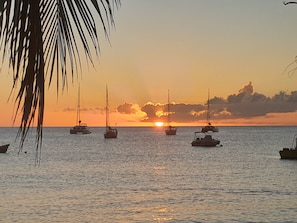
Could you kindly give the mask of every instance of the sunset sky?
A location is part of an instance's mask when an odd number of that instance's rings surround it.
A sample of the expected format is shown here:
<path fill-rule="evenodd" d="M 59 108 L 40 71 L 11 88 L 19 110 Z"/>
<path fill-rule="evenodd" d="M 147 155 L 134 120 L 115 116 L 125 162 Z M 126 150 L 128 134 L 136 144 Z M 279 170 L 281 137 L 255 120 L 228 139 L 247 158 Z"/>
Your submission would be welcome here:
<path fill-rule="evenodd" d="M 211 117 L 213 125 L 297 125 L 297 73 L 291 74 L 287 71 L 294 68 L 294 63 L 285 71 L 286 67 L 293 62 L 297 53 L 297 5 L 283 5 L 283 0 L 133 0 L 122 0 L 121 7 L 115 11 L 115 27 L 110 29 L 110 38 L 108 42 L 102 34 L 99 40 L 101 46 L 100 57 L 94 56 L 94 67 L 83 62 L 82 73 L 73 79 L 68 78 L 68 86 L 57 94 L 55 82 L 46 92 L 45 126 L 75 126 L 78 89 L 79 82 L 81 91 L 81 120 L 91 126 L 103 126 L 105 122 L 104 110 L 105 104 L 105 85 L 109 86 L 110 124 L 120 126 L 150 126 L 159 121 L 166 122 L 166 113 L 167 93 L 170 88 L 171 113 L 172 125 L 204 125 L 206 116 L 205 111 L 209 90 L 211 106 Z M 0 126 L 12 126 L 15 92 L 9 100 L 12 84 L 12 72 L 7 70 L 7 65 L 3 64 L 0 75 L 0 105 L 1 109 Z M 98 29 L 102 28 L 98 19 Z M 19 126 L 17 121 L 14 126 Z"/>

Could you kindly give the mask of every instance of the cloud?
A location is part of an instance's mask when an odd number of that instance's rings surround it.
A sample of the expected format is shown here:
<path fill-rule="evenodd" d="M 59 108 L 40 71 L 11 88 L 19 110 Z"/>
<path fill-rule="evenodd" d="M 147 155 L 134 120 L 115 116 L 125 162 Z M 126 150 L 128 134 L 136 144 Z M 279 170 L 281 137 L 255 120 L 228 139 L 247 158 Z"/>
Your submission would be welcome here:
<path fill-rule="evenodd" d="M 129 116 L 129 122 L 138 121 L 142 121 L 147 119 L 147 113 L 143 112 L 141 108 L 138 104 L 134 103 L 125 103 L 123 104 L 118 106 L 117 108 L 117 112 L 123 115 L 125 115 Z"/>
<path fill-rule="evenodd" d="M 297 92 L 293 91 L 289 95 L 282 91 L 272 97 L 271 98 L 257 92 L 253 93 L 253 89 L 252 82 L 250 82 L 241 89 L 240 89 L 238 94 L 233 94 L 228 96 L 225 103 L 218 103 L 211 105 L 213 116 L 219 119 L 242 118 L 250 118 L 255 117 L 266 116 L 271 113 L 284 113 L 293 112 L 297 110 Z M 223 114 L 218 111 L 223 108 L 228 115 Z"/>
<path fill-rule="evenodd" d="M 120 104 L 117 108 L 117 111 L 122 114 L 136 114 L 137 112 L 137 107 L 139 107 L 138 105 L 130 103 L 125 103 L 121 105 Z"/>
<path fill-rule="evenodd" d="M 102 113 L 102 112 L 106 110 L 98 108 L 97 108 L 80 108 L 80 111 L 83 112 L 88 112 L 97 113 L 98 111 Z M 77 112 L 77 108 L 68 108 L 70 107 L 63 109 L 63 112 Z"/>
<path fill-rule="evenodd" d="M 250 80 L 249 84 L 245 85 L 242 89 L 239 90 L 239 93 L 242 94 L 242 93 L 245 94 L 251 95 L 253 92 L 253 88 L 252 83 Z"/>
<path fill-rule="evenodd" d="M 231 94 L 224 99 L 224 98 L 216 96 L 210 99 L 210 115 L 212 120 L 244 119 L 247 119 L 255 117 L 264 117 L 269 116 L 273 113 L 286 113 L 295 112 L 297 109 L 297 91 L 293 91 L 288 94 L 283 90 L 271 97 L 266 96 L 263 94 L 255 92 L 251 81 L 249 83 L 238 90 L 238 93 Z M 149 102 L 141 107 L 137 104 L 125 103 L 122 105 L 118 106 L 118 112 L 125 114 L 132 114 L 141 113 L 143 117 L 141 121 L 144 122 L 167 121 L 168 113 L 167 108 L 167 104 L 163 104 Z M 170 118 L 172 122 L 181 123 L 201 122 L 206 120 L 207 108 L 207 104 L 193 104 L 175 103 L 170 105 Z"/>
<path fill-rule="evenodd" d="M 77 110 L 73 108 L 68 108 L 70 107 L 63 109 L 63 112 L 73 112 Z"/>

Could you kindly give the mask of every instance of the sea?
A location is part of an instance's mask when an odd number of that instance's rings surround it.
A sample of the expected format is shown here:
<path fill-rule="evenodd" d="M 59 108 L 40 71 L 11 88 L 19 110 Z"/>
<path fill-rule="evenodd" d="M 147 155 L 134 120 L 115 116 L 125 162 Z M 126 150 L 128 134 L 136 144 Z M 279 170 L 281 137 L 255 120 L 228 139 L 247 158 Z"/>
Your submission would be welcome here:
<path fill-rule="evenodd" d="M 238 222 L 297 222 L 297 160 L 280 160 L 279 150 L 285 147 L 291 147 L 297 132 L 297 127 L 219 127 L 219 133 L 213 133 L 213 137 L 221 141 L 221 146 L 211 148 L 195 147 L 191 146 L 195 131 L 199 131 L 200 127 L 179 127 L 176 136 L 165 136 L 164 128 L 150 127 L 118 127 L 118 139 L 103 139 L 104 128 L 94 126 L 90 135 L 69 135 L 69 128 L 44 128 L 40 165 L 35 163 L 35 130 L 30 131 L 21 152 L 19 152 L 19 141 L 15 140 L 18 128 L 0 128 L 0 144 L 11 143 L 6 154 L 0 154 L 0 222 L 10 223 L 53 222 L 95 223 L 99 222 L 124 223 L 157 223 Z"/>

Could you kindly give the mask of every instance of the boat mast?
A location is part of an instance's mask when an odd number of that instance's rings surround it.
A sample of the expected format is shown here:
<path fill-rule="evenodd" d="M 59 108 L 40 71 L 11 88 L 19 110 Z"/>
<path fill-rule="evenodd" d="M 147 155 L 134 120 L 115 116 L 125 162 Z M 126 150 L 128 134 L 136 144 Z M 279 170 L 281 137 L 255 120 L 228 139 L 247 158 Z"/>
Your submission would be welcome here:
<path fill-rule="evenodd" d="M 168 90 L 168 107 L 167 108 L 168 112 L 167 119 L 168 125 L 170 125 L 170 105 L 169 92 L 169 88 Z"/>
<path fill-rule="evenodd" d="M 210 93 L 208 88 L 208 94 L 207 107 L 207 123 L 210 124 L 210 108 L 209 101 Z"/>
<path fill-rule="evenodd" d="M 108 97 L 108 88 L 106 84 L 106 130 L 108 128 L 109 124 L 109 112 Z"/>
<path fill-rule="evenodd" d="M 77 123 L 79 126 L 81 122 L 80 117 L 80 86 L 79 84 L 78 93 L 78 98 L 77 113 Z"/>

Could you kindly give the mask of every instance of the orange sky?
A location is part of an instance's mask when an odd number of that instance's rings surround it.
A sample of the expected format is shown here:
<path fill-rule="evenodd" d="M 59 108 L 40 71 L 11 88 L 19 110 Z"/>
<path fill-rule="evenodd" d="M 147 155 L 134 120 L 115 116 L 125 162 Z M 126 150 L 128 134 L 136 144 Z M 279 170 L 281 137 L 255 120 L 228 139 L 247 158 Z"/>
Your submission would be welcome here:
<path fill-rule="evenodd" d="M 171 101 L 178 105 L 172 116 L 172 125 L 205 125 L 205 104 L 210 90 L 210 99 L 217 97 L 223 100 L 212 105 L 212 122 L 216 125 L 297 125 L 294 90 L 297 90 L 297 74 L 293 75 L 283 72 L 288 64 L 292 62 L 297 54 L 296 37 L 297 6 L 283 6 L 282 1 L 275 0 L 223 1 L 188 1 L 172 0 L 136 0 L 125 0 L 115 14 L 116 27 L 110 29 L 110 42 L 100 37 L 101 53 L 99 58 L 94 56 L 94 67 L 83 62 L 82 71 L 73 81 L 69 76 L 68 85 L 63 92 L 60 88 L 58 98 L 55 83 L 46 91 L 45 126 L 70 126 L 75 125 L 78 83 L 81 87 L 82 121 L 91 126 L 103 126 L 105 122 L 104 112 L 105 100 L 105 85 L 109 86 L 109 101 L 112 112 L 110 124 L 120 126 L 154 125 L 154 121 L 167 120 L 157 115 L 165 111 L 158 104 L 167 105 L 167 92 L 169 88 Z M 15 93 L 7 102 L 12 84 L 12 74 L 7 69 L 7 64 L 3 64 L 0 75 L 0 105 L 1 111 L 0 126 L 12 126 L 12 118 Z M 253 91 L 241 98 L 240 91 L 252 81 Z M 280 91 L 286 92 L 286 96 L 280 99 Z M 189 116 L 191 112 L 196 115 L 193 119 Z M 235 97 L 237 105 L 231 102 Z M 150 101 L 153 106 L 146 106 Z M 224 110 L 231 116 L 225 115 Z M 120 113 L 119 108 L 124 109 Z"/>

